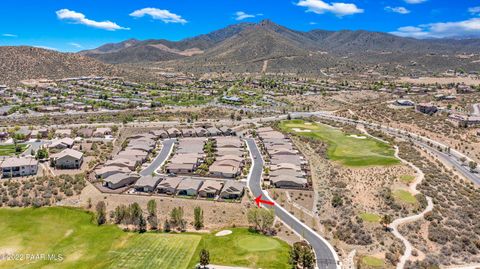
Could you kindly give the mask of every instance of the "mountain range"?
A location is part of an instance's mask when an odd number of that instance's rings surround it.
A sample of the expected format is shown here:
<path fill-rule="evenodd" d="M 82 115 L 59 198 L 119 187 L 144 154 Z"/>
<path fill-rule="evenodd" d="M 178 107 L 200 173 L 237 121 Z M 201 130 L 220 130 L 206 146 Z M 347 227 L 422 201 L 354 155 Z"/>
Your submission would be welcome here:
<path fill-rule="evenodd" d="M 38 48 L 23 46 L 12 46 L 0 47 L 0 84 L 17 83 L 22 80 L 40 78 L 56 78 L 92 75 L 105 75 L 124 76 L 136 80 L 149 80 L 158 78 L 157 72 L 161 70 L 187 72 L 195 74 L 216 73 L 284 73 L 318 77 L 334 76 L 341 78 L 376 73 L 392 76 L 434 74 L 453 69 L 480 72 L 480 39 L 433 39 L 423 40 L 395 36 L 387 33 L 345 30 L 341 31 L 312 30 L 306 32 L 289 29 L 268 20 L 257 23 L 239 23 L 205 34 L 178 41 L 160 39 L 143 40 L 131 39 L 118 43 L 107 44 L 92 50 L 87 50 L 76 53 L 64 53 Z"/>
<path fill-rule="evenodd" d="M 265 72 L 318 73 L 318 69 L 333 68 L 351 72 L 374 69 L 382 73 L 388 73 L 422 71 L 438 72 L 447 69 L 462 68 L 466 70 L 480 70 L 478 55 L 480 51 L 480 39 L 466 39 L 462 40 L 446 39 L 432 39 L 422 40 L 397 36 L 386 33 L 348 30 L 338 31 L 314 30 L 306 32 L 289 29 L 267 19 L 258 23 L 240 23 L 206 34 L 178 41 L 161 40 L 148 40 L 142 41 L 131 39 L 119 43 L 107 44 L 96 49 L 83 51 L 78 54 L 92 57 L 109 64 L 156 63 L 160 66 L 173 68 L 179 71 L 187 71 L 196 73 L 225 71 L 234 72 Z"/>

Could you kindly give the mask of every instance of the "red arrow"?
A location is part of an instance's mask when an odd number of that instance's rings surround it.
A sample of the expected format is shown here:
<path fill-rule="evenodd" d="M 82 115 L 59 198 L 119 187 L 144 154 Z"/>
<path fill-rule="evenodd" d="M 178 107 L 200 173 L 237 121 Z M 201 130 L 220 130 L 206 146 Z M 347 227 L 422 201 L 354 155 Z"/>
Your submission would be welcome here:
<path fill-rule="evenodd" d="M 268 205 L 272 205 L 273 207 L 274 203 L 273 202 L 266 200 L 262 200 L 261 197 L 262 199 L 262 195 L 260 195 L 255 199 L 255 202 L 259 208 L 260 206 L 260 204 L 263 203 Z"/>

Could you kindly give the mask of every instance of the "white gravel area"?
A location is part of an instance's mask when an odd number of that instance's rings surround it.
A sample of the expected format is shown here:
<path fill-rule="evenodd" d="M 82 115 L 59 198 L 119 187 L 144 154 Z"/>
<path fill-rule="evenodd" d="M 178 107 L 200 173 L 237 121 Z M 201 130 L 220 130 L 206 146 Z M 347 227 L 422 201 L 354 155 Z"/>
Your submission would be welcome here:
<path fill-rule="evenodd" d="M 218 232 L 214 235 L 217 236 L 225 236 L 230 234 L 233 232 L 230 230 L 223 230 Z"/>

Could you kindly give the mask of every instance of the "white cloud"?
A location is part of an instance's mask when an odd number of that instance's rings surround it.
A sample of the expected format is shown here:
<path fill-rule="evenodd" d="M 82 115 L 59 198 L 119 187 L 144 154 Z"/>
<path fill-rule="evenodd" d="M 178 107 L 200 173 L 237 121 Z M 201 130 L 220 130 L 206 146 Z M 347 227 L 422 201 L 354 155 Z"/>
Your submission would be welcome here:
<path fill-rule="evenodd" d="M 57 48 L 49 47 L 48 46 L 34 45 L 33 47 L 44 49 L 48 50 L 59 51 Z"/>
<path fill-rule="evenodd" d="M 252 14 L 248 14 L 242 11 L 237 11 L 235 14 L 236 18 L 235 19 L 239 21 L 239 20 L 243 20 L 249 18 L 253 18 L 256 16 Z"/>
<path fill-rule="evenodd" d="M 398 30 L 391 33 L 399 36 L 421 38 L 448 38 L 471 37 L 480 37 L 480 18 L 473 18 L 468 20 L 453 22 L 443 22 L 433 23 L 416 26 L 411 26 L 401 27 L 397 29 Z"/>
<path fill-rule="evenodd" d="M 317 25 L 317 22 L 309 22 L 309 25 Z"/>
<path fill-rule="evenodd" d="M 468 9 L 469 13 L 474 14 L 480 14 L 480 6 L 475 6 L 477 7 L 472 7 Z"/>
<path fill-rule="evenodd" d="M 115 23 L 110 21 L 95 21 L 87 18 L 84 14 L 66 9 L 62 9 L 57 11 L 56 10 L 57 17 L 62 20 L 66 20 L 70 21 L 74 23 L 81 24 L 92 27 L 111 31 L 120 30 L 129 30 L 129 28 L 126 28 L 122 27 Z"/>
<path fill-rule="evenodd" d="M 321 0 L 301 0 L 295 5 L 307 8 L 307 12 L 313 12 L 317 14 L 323 14 L 329 12 L 334 14 L 340 17 L 348 15 L 351 15 L 364 12 L 364 10 L 359 8 L 353 3 L 344 3 L 334 2 L 330 4 L 325 2 Z"/>
<path fill-rule="evenodd" d="M 143 16 L 147 15 L 151 16 L 153 19 L 162 21 L 165 23 L 177 23 L 184 24 L 188 22 L 179 15 L 172 13 L 168 10 L 164 10 L 155 8 L 142 8 L 144 9 L 137 10 L 131 13 L 130 16 L 139 18 L 140 17 L 145 17 Z"/>
<path fill-rule="evenodd" d="M 83 46 L 79 44 L 74 42 L 71 42 L 67 44 L 70 44 L 68 45 L 81 49 L 79 48 L 83 48 Z"/>
<path fill-rule="evenodd" d="M 411 4 L 418 4 L 428 1 L 426 0 L 404 0 L 406 3 Z"/>
<path fill-rule="evenodd" d="M 384 10 L 397 13 L 402 14 L 406 14 L 410 13 L 410 10 L 406 9 L 408 8 L 402 7 L 392 7 L 388 6 L 384 8 L 386 9 Z"/>
<path fill-rule="evenodd" d="M 19 37 L 17 35 L 8 33 L 5 33 L 1 35 L 4 37 Z"/>

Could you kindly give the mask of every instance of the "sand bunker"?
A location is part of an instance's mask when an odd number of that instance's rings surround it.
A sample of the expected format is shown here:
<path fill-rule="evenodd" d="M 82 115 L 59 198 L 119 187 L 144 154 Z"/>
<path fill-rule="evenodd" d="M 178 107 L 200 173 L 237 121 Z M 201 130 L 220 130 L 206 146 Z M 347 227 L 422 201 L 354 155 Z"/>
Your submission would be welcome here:
<path fill-rule="evenodd" d="M 349 137 L 360 139 L 365 139 L 368 137 L 363 136 L 353 135 L 349 135 Z"/>
<path fill-rule="evenodd" d="M 230 230 L 223 230 L 218 232 L 214 235 L 217 236 L 225 236 L 230 234 L 233 232 Z"/>
<path fill-rule="evenodd" d="M 312 131 L 308 129 L 306 129 L 292 128 L 293 131 L 298 132 L 306 132 L 307 133 Z"/>

